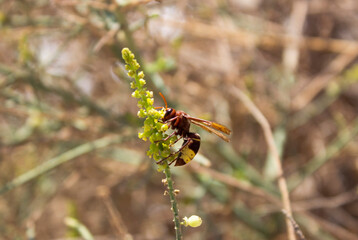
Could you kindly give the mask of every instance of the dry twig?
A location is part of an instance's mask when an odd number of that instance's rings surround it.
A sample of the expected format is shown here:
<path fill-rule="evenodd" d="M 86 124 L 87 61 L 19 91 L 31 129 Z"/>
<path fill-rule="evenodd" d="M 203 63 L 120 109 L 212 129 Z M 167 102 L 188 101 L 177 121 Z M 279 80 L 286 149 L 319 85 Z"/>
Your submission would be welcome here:
<path fill-rule="evenodd" d="M 116 229 L 118 238 L 121 239 L 132 239 L 132 238 L 130 234 L 128 234 L 128 230 L 119 211 L 118 210 L 114 205 L 114 204 L 111 198 L 110 199 L 110 194 L 109 190 L 107 186 L 99 186 L 97 190 L 97 195 L 100 197 L 109 213 L 110 217 L 110 222 L 114 229 Z"/>
<path fill-rule="evenodd" d="M 254 104 L 239 88 L 232 87 L 228 90 L 245 105 L 254 117 L 258 122 L 262 128 L 264 133 L 265 139 L 269 149 L 275 161 L 277 170 L 278 178 L 278 183 L 281 194 L 282 201 L 283 207 L 287 212 L 288 216 L 292 216 L 291 203 L 290 205 L 289 194 L 286 181 L 283 175 L 283 171 L 282 169 L 280 157 L 276 146 L 270 126 L 267 120 L 260 111 Z M 294 230 L 291 224 L 290 220 L 286 219 L 286 224 L 288 232 L 288 240 L 296 240 Z"/>
<path fill-rule="evenodd" d="M 289 215 L 288 214 L 286 210 L 282 209 L 282 211 L 286 217 L 291 223 L 294 229 L 296 234 L 299 238 L 300 240 L 304 240 L 306 239 L 304 235 L 299 226 L 293 218 Z"/>
<path fill-rule="evenodd" d="M 255 32 L 242 29 L 237 29 L 233 30 L 207 24 L 190 19 L 190 21 L 182 22 L 171 20 L 166 20 L 164 24 L 173 27 L 182 29 L 193 36 L 206 39 L 218 40 L 218 35 L 223 39 L 227 39 L 230 44 L 251 48 L 258 46 L 268 49 L 285 46 L 289 43 L 297 40 L 290 35 L 276 32 Z M 302 36 L 298 42 L 299 47 L 315 51 L 328 51 L 333 53 L 348 54 L 358 50 L 358 43 L 354 41 L 338 39 L 329 39 L 318 37 L 312 37 Z"/>
<path fill-rule="evenodd" d="M 358 48 L 354 47 L 352 50 L 351 54 L 341 54 L 336 57 L 321 73 L 310 81 L 308 85 L 293 98 L 292 103 L 292 110 L 299 110 L 303 108 L 323 89 L 329 84 L 329 82 L 335 78 L 351 61 L 355 59 L 358 53 Z"/>
<path fill-rule="evenodd" d="M 305 0 L 294 1 L 293 10 L 290 19 L 290 23 L 288 27 L 288 35 L 292 37 L 293 41 L 287 43 L 285 49 L 283 53 L 283 64 L 289 72 L 294 72 L 297 67 L 299 58 L 299 46 L 300 36 L 302 32 L 303 26 L 305 19 L 308 7 L 308 2 Z"/>
<path fill-rule="evenodd" d="M 320 218 L 312 214 L 310 214 L 306 212 L 305 215 L 310 217 L 313 220 L 319 224 L 319 226 L 326 230 L 328 232 L 338 237 L 338 239 L 351 240 L 358 240 L 358 236 L 342 227 L 333 223 L 322 218 Z"/>
<path fill-rule="evenodd" d="M 205 167 L 200 166 L 198 163 L 194 162 L 193 161 L 190 165 L 190 170 L 195 172 L 198 173 L 202 173 L 207 174 L 214 179 L 233 187 L 237 188 L 241 190 L 249 193 L 256 196 L 264 198 L 270 202 L 278 206 L 280 205 L 280 201 L 276 198 L 259 188 L 240 181 L 235 178 L 221 173 L 215 170 Z"/>

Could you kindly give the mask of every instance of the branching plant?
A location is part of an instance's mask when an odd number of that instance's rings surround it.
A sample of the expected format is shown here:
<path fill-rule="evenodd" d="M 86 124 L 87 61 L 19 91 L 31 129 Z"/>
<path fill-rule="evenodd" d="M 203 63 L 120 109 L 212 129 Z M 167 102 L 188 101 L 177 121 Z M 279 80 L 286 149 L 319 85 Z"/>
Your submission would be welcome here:
<path fill-rule="evenodd" d="M 128 73 L 128 76 L 135 80 L 131 83 L 131 87 L 134 91 L 132 97 L 137 98 L 139 110 L 137 115 L 141 118 L 145 118 L 144 122 L 143 131 L 138 134 L 138 137 L 145 141 L 149 140 L 151 144 L 147 153 L 149 157 L 153 158 L 156 162 L 160 161 L 160 164 L 158 164 L 158 171 L 163 171 L 166 178 L 162 181 L 167 187 L 167 192 L 170 198 L 172 212 L 174 216 L 175 230 L 177 240 L 182 239 L 181 225 L 195 227 L 200 226 L 202 221 L 200 217 L 194 215 L 188 218 L 184 217 L 182 222 L 180 223 L 178 206 L 175 195 L 177 191 L 174 188 L 170 168 L 168 163 L 172 160 L 174 156 L 168 157 L 170 154 L 170 147 L 177 140 L 177 136 L 173 135 L 170 137 L 165 133 L 168 129 L 168 124 L 161 122 L 165 112 L 164 108 L 159 111 L 154 108 L 154 100 L 152 91 L 147 90 L 143 71 L 139 71 L 140 65 L 136 60 L 134 54 L 127 48 L 122 49 L 122 57 L 126 63 L 125 67 Z M 160 160 L 167 157 L 166 161 L 161 161 Z"/>

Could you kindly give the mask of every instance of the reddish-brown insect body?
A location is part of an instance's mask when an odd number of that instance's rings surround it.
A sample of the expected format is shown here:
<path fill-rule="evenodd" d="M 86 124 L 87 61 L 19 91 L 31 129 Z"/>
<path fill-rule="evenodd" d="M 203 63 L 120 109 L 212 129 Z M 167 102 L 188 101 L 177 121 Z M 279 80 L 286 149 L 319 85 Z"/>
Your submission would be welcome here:
<path fill-rule="evenodd" d="M 160 164 L 166 159 L 178 153 L 178 156 L 169 164 L 171 164 L 175 161 L 175 166 L 179 166 L 184 165 L 191 161 L 197 153 L 200 147 L 200 134 L 190 132 L 190 128 L 191 122 L 210 132 L 215 134 L 220 137 L 229 143 L 229 139 L 221 133 L 230 134 L 231 132 L 228 128 L 220 124 L 205 120 L 197 118 L 192 117 L 186 113 L 182 111 L 176 111 L 175 109 L 167 107 L 167 103 L 165 97 L 160 93 L 159 93 L 164 100 L 166 112 L 162 120 L 164 123 L 168 123 L 174 131 L 168 138 L 174 134 L 184 139 L 183 145 L 181 147 L 177 152 L 171 154 L 167 157 L 156 163 Z"/>
<path fill-rule="evenodd" d="M 186 137 L 189 132 L 190 126 L 191 121 L 187 118 L 188 116 L 185 112 L 181 111 L 176 111 L 176 110 L 172 108 L 168 108 L 162 120 L 164 122 L 170 122 L 171 127 L 174 131 L 175 128 L 177 130 L 177 134 L 176 135 L 184 137 Z"/>

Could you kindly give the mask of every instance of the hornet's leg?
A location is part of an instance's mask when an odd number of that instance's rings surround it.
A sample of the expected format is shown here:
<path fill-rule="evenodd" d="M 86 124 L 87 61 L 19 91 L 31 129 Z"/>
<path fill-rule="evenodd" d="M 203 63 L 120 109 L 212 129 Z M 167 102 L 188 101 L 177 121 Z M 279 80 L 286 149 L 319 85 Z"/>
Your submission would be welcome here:
<path fill-rule="evenodd" d="M 162 164 L 162 162 L 170 157 L 175 155 L 181 152 L 183 148 L 187 146 L 188 144 L 192 142 L 192 139 L 188 139 L 181 147 L 179 150 L 175 152 L 170 154 L 170 155 L 165 158 L 164 158 L 159 161 L 155 163 L 159 164 Z M 176 159 L 175 159 L 169 163 L 169 165 L 173 163 Z"/>
<path fill-rule="evenodd" d="M 175 132 L 171 134 L 164 139 L 156 141 L 154 142 L 156 143 L 168 140 L 169 138 L 175 134 Z M 170 146 L 172 146 L 181 139 L 184 138 L 182 136 L 180 137 L 176 140 L 175 139 L 175 143 L 174 141 Z"/>
<path fill-rule="evenodd" d="M 161 140 L 155 141 L 155 143 L 165 141 L 167 140 L 175 134 L 177 134 L 177 133 L 175 130 L 174 132 L 170 134 L 170 135 L 165 138 Z"/>
<path fill-rule="evenodd" d="M 171 146 L 173 145 L 181 139 L 184 138 L 182 136 L 180 137 L 176 140 L 174 140 L 176 141 L 172 143 Z"/>
<path fill-rule="evenodd" d="M 171 122 L 177 119 L 178 119 L 179 116 L 176 116 L 172 118 L 167 120 L 164 122 L 163 123 Z"/>
<path fill-rule="evenodd" d="M 180 153 L 184 147 L 188 146 L 189 144 L 193 143 L 194 140 L 190 138 L 188 138 L 184 144 L 182 146 L 177 152 L 178 152 Z M 177 157 L 169 163 L 169 166 L 174 162 L 178 160 L 179 158 L 179 156 Z"/>

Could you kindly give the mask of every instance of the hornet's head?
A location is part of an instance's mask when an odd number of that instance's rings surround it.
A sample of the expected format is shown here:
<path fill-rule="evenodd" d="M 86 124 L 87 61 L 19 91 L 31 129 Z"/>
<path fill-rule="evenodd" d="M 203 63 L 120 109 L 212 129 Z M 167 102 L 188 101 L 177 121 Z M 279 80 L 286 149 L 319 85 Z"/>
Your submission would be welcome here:
<path fill-rule="evenodd" d="M 163 118 L 162 119 L 163 123 L 164 122 L 174 117 L 175 117 L 176 113 L 176 110 L 172 108 L 168 108 L 166 99 L 165 99 L 164 95 L 160 92 L 159 93 L 161 97 L 162 97 L 165 104 L 165 113 Z M 164 107 L 156 107 L 156 109 L 162 108 Z"/>
<path fill-rule="evenodd" d="M 164 116 L 162 120 L 165 122 L 166 121 L 176 116 L 176 110 L 172 108 L 166 108 L 166 111 Z"/>

